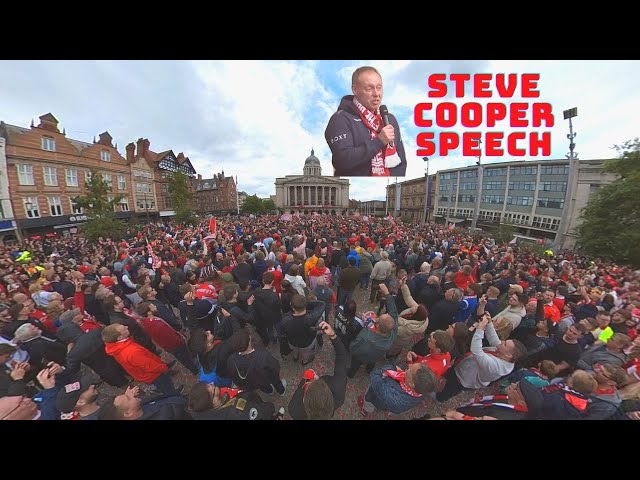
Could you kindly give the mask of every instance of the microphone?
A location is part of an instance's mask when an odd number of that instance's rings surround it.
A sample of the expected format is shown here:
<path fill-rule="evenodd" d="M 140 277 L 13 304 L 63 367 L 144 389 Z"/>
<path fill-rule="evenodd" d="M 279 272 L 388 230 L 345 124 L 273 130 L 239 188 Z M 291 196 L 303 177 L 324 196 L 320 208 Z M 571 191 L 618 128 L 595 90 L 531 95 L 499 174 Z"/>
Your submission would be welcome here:
<path fill-rule="evenodd" d="M 384 126 L 386 126 L 390 124 L 388 115 L 389 114 L 388 109 L 386 105 L 381 105 L 379 110 L 382 117 L 383 122 Z M 394 143 L 392 140 L 389 144 L 389 145 L 392 149 L 394 147 Z"/>

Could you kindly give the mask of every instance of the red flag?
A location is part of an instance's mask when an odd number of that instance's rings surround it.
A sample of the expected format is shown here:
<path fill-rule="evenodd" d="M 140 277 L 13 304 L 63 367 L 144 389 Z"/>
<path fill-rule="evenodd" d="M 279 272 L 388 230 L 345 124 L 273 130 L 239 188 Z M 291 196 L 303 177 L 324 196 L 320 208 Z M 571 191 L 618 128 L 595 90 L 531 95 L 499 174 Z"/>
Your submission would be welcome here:
<path fill-rule="evenodd" d="M 209 226 L 211 234 L 216 235 L 217 227 L 216 223 L 216 219 L 213 217 L 210 218 Z"/>

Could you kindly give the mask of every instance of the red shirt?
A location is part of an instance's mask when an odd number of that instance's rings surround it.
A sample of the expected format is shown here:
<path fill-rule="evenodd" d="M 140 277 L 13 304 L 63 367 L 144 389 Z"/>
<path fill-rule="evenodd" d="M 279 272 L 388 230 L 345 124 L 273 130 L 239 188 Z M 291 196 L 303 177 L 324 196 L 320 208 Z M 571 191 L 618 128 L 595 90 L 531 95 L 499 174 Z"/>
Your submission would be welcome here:
<path fill-rule="evenodd" d="M 145 317 L 138 320 L 142 328 L 149 337 L 163 349 L 170 352 L 182 345 L 185 344 L 183 337 L 162 319 L 157 317 Z"/>
<path fill-rule="evenodd" d="M 282 290 L 281 283 L 284 278 L 283 274 L 281 271 L 274 269 L 270 269 L 266 271 L 268 271 L 273 273 L 274 277 L 273 286 L 277 294 L 281 294 Z"/>
<path fill-rule="evenodd" d="M 562 312 L 563 309 L 565 304 L 565 297 L 560 297 L 556 296 L 553 300 L 553 304 L 557 307 L 560 312 Z"/>
<path fill-rule="evenodd" d="M 430 354 L 426 356 L 417 356 L 415 363 L 420 363 L 426 365 L 433 371 L 437 378 L 441 378 L 447 371 L 451 365 L 451 357 L 450 353 L 446 353 L 442 354 Z"/>
<path fill-rule="evenodd" d="M 204 299 L 217 300 L 218 296 L 214 286 L 204 283 L 196 285 L 196 290 L 195 294 L 197 298 L 201 300 Z"/>
<path fill-rule="evenodd" d="M 454 280 L 455 285 L 459 288 L 466 292 L 466 290 L 471 283 L 473 283 L 473 279 L 471 275 L 466 275 L 460 271 L 456 273 Z"/>
<path fill-rule="evenodd" d="M 546 304 L 544 306 L 544 317 L 550 319 L 555 323 L 559 322 L 561 317 L 560 311 L 554 303 L 550 304 L 552 305 Z"/>

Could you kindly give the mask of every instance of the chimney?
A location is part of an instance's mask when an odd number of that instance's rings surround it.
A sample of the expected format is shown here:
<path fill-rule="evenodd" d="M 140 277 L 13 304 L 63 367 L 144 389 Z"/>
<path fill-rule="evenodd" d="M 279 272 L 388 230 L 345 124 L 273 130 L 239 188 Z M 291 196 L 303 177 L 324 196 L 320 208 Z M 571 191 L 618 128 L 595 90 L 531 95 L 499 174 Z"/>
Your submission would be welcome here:
<path fill-rule="evenodd" d="M 202 179 L 202 175 L 200 174 L 197 175 L 199 181 L 203 180 Z"/>
<path fill-rule="evenodd" d="M 112 141 L 112 136 L 106 131 L 100 134 L 99 135 L 99 140 L 100 141 L 96 142 L 106 146 L 113 146 Z"/>
<path fill-rule="evenodd" d="M 140 137 L 137 141 L 137 156 L 140 157 L 144 157 L 145 150 L 144 147 L 144 140 L 141 138 Z"/>
<path fill-rule="evenodd" d="M 57 133 L 60 133 L 58 126 L 58 120 L 50 113 L 45 114 L 39 117 L 40 121 L 38 128 L 42 128 L 42 129 Z"/>
<path fill-rule="evenodd" d="M 148 150 L 149 152 L 150 143 L 148 139 L 144 139 L 143 144 L 144 149 L 143 151 L 145 154 Z"/>
<path fill-rule="evenodd" d="M 127 161 L 129 164 L 134 162 L 135 154 L 135 147 L 134 143 L 129 143 L 126 147 L 126 155 Z"/>

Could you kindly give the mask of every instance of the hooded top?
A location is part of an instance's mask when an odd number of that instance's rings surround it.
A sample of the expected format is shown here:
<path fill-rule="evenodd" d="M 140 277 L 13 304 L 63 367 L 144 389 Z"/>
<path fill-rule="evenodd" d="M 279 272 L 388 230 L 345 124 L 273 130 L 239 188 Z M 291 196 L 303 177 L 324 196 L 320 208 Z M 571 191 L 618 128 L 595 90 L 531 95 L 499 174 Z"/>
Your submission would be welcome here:
<path fill-rule="evenodd" d="M 151 383 L 157 379 L 161 374 L 168 371 L 168 367 L 159 357 L 135 342 L 131 337 L 121 341 L 105 344 L 105 350 L 107 354 L 114 357 L 134 380 L 144 383 Z"/>

